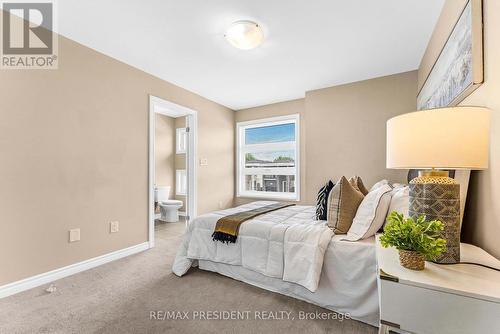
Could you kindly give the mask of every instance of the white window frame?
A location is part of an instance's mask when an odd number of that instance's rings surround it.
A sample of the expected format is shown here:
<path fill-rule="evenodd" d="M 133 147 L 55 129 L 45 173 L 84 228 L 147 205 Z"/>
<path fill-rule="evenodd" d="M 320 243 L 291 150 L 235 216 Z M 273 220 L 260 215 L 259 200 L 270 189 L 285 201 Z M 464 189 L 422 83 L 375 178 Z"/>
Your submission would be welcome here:
<path fill-rule="evenodd" d="M 298 114 L 289 115 L 236 123 L 237 144 L 236 165 L 237 169 L 236 180 L 237 189 L 236 194 L 237 197 L 298 201 L 300 200 L 300 115 Z M 248 151 L 255 152 L 273 150 L 280 151 L 289 150 L 295 148 L 295 171 L 291 173 L 290 168 L 252 168 L 247 170 L 253 175 L 260 174 L 265 175 L 269 174 L 274 175 L 295 175 L 295 193 L 279 193 L 273 192 L 251 191 L 245 190 L 245 159 L 245 155 Z M 266 143 L 263 149 L 262 144 L 244 145 L 244 133 L 246 129 L 292 123 L 295 123 L 295 142 Z"/>
<path fill-rule="evenodd" d="M 176 154 L 185 154 L 187 151 L 187 134 L 185 126 L 184 128 L 177 128 L 176 131 Z"/>
<path fill-rule="evenodd" d="M 176 195 L 181 196 L 186 196 L 187 192 L 187 176 L 186 169 L 177 169 L 176 172 L 176 192 L 175 190 Z"/>

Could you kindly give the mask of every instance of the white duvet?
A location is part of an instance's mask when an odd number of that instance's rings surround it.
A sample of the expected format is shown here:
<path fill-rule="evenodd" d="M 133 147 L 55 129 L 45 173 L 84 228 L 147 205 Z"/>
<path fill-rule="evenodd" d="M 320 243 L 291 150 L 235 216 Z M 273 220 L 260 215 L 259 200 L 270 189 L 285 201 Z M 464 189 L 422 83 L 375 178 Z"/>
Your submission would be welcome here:
<path fill-rule="evenodd" d="M 198 217 L 189 224 L 173 265 L 173 272 L 179 276 L 184 275 L 197 260 L 206 260 L 221 263 L 241 266 L 267 276 L 298 284 L 313 292 L 317 290 L 322 270 L 324 255 L 333 235 L 332 229 L 328 228 L 325 221 L 315 221 L 315 208 L 310 206 L 293 206 L 277 210 L 257 217 L 241 224 L 236 244 L 227 244 L 217 241 L 213 241 L 211 236 L 214 230 L 217 220 L 224 216 L 276 203 L 268 201 L 259 201 L 229 209 L 210 213 Z"/>

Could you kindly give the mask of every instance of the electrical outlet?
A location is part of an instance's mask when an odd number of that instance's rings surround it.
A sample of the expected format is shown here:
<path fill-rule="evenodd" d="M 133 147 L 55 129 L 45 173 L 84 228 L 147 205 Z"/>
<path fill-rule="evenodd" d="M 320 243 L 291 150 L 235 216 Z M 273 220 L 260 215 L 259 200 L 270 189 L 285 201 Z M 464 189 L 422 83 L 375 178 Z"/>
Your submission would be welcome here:
<path fill-rule="evenodd" d="M 76 229 L 71 229 L 69 232 L 69 242 L 73 242 L 80 241 L 80 229 L 78 228 Z"/>
<path fill-rule="evenodd" d="M 200 166 L 207 166 L 208 164 L 208 159 L 206 158 L 201 158 L 200 161 Z"/>
<path fill-rule="evenodd" d="M 110 222 L 110 233 L 115 233 L 119 231 L 119 221 L 114 221 Z"/>

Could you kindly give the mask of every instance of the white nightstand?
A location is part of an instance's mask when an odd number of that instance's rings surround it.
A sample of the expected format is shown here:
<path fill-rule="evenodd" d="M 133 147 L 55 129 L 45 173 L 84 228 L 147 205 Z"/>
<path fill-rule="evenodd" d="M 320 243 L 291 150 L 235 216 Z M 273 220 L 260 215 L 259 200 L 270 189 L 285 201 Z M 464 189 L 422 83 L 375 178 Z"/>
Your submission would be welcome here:
<path fill-rule="evenodd" d="M 399 263 L 398 251 L 394 248 L 382 248 L 377 235 L 378 284 L 381 322 L 379 333 L 388 333 L 389 329 L 421 334 L 440 333 L 438 334 L 500 333 L 500 272 L 476 265 L 459 264 L 455 265 L 443 265 L 427 262 L 425 270 L 421 271 L 415 271 L 404 268 Z M 480 248 L 467 244 L 461 243 L 461 261 L 479 263 L 500 269 L 500 262 Z"/>

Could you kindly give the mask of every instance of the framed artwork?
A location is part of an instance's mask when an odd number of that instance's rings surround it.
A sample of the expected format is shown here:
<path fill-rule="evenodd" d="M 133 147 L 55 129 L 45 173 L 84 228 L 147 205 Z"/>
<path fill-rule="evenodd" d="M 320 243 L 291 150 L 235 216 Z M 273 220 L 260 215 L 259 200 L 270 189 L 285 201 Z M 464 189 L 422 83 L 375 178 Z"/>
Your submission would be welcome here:
<path fill-rule="evenodd" d="M 455 106 L 474 91 L 484 81 L 483 64 L 483 35 L 482 12 L 482 0 L 469 0 L 463 10 L 435 63 L 432 68 L 417 97 L 417 110 L 429 109 L 448 106 Z"/>

